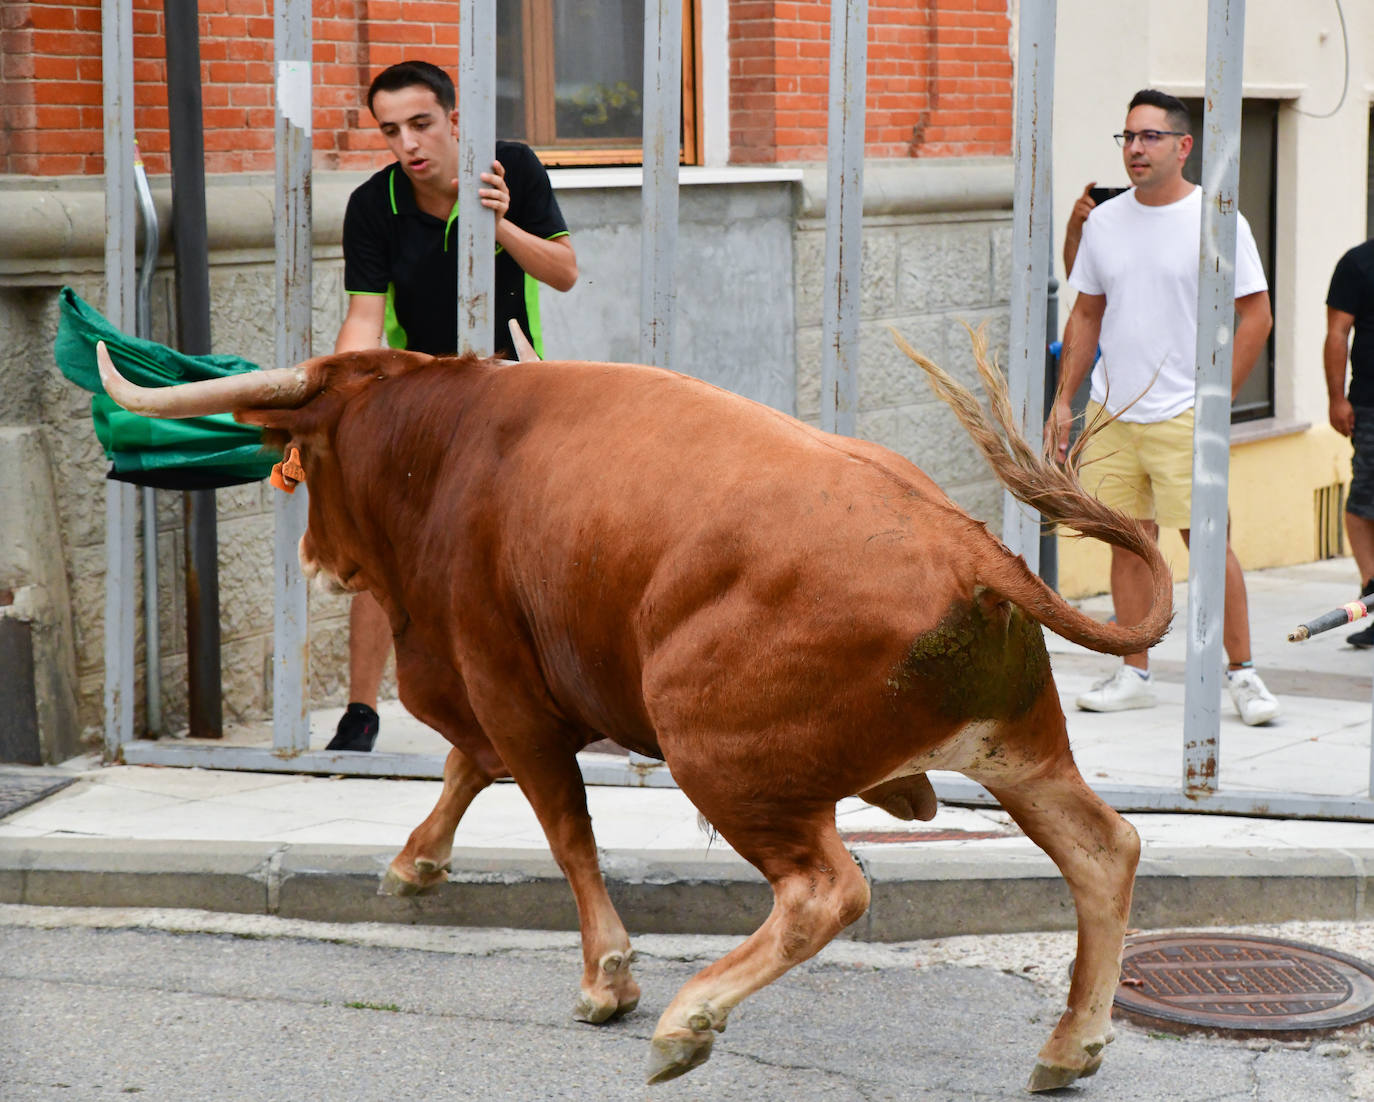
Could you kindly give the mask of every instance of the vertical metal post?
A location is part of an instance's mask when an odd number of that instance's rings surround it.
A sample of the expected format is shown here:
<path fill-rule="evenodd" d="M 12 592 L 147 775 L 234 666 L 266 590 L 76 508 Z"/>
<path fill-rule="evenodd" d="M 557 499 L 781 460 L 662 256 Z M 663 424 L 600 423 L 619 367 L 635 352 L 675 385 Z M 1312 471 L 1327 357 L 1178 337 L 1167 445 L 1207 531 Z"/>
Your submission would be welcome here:
<path fill-rule="evenodd" d="M 176 305 L 179 348 L 195 356 L 212 352 L 198 13 L 198 4 L 177 0 L 164 0 L 171 165 L 173 185 L 173 241 L 176 269 Z M 218 550 L 215 492 L 211 489 L 183 493 L 185 519 L 189 734 L 193 737 L 217 738 L 222 736 L 221 658 L 219 624 Z"/>
<path fill-rule="evenodd" d="M 1196 390 L 1187 641 L 1183 778 L 1184 792 L 1212 792 L 1217 788 L 1219 711 L 1224 676 L 1222 656 L 1233 331 L 1244 24 L 1244 0 L 1209 0 L 1199 263 Z"/>
<path fill-rule="evenodd" d="M 274 228 L 277 300 L 276 365 L 285 368 L 311 358 L 312 222 L 311 195 L 312 109 L 311 80 L 312 32 L 310 0 L 278 0 L 274 8 L 274 48 L 276 83 Z M 306 587 L 297 550 L 308 520 L 308 489 L 302 483 L 293 494 L 274 493 L 274 621 L 273 700 L 274 748 L 295 753 L 309 749 L 308 690 L 308 604 Z"/>
<path fill-rule="evenodd" d="M 135 324 L 135 232 L 132 9 L 130 0 L 102 0 L 102 63 L 104 142 L 106 316 L 123 331 L 132 331 Z M 108 480 L 106 488 L 106 565 L 104 722 L 106 759 L 118 758 L 123 746 L 133 739 L 135 604 L 135 535 L 137 496 L 134 485 Z"/>
<path fill-rule="evenodd" d="M 675 317 L 675 285 L 678 220 L 681 113 L 682 17 L 681 0 L 645 0 L 644 60 L 643 165 L 641 235 L 640 362 L 670 368 Z"/>
<path fill-rule="evenodd" d="M 859 321 L 861 306 L 861 279 L 863 183 L 868 7 L 867 0 L 831 3 L 830 46 L 830 89 L 827 142 L 826 241 L 823 288 L 824 302 L 821 378 L 821 426 L 825 431 L 855 435 L 858 392 Z"/>
<path fill-rule="evenodd" d="M 1042 435 L 1044 416 L 1043 398 L 1050 246 L 1050 199 L 1056 0 L 1023 0 L 1019 10 L 1016 94 L 1012 262 L 1008 380 L 1011 400 L 1025 438 L 1035 441 Z M 1008 493 L 1004 495 L 1003 540 L 1014 553 L 1021 554 L 1032 571 L 1039 569 L 1040 516 Z"/>
<path fill-rule="evenodd" d="M 493 325 L 495 218 L 479 204 L 480 174 L 490 169 L 495 148 L 495 0 L 460 0 L 460 51 L 458 97 L 460 114 L 459 147 L 458 295 L 458 352 L 492 353 Z"/>

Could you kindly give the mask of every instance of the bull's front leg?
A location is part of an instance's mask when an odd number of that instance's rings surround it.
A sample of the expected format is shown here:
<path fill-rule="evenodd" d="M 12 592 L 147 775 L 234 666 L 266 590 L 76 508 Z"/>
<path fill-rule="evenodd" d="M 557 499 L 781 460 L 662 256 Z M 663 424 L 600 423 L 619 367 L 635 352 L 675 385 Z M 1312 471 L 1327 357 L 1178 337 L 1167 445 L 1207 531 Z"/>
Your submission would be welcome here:
<path fill-rule="evenodd" d="M 404 848 L 391 863 L 378 889 L 379 894 L 401 896 L 413 895 L 446 882 L 451 860 L 453 840 L 459 822 L 476 795 L 492 783 L 493 778 L 457 748 L 450 748 L 445 764 L 442 792 L 434 808 L 425 820 L 412 831 Z"/>
<path fill-rule="evenodd" d="M 578 910 L 584 966 L 579 996 L 572 1015 L 578 1020 L 595 1024 L 623 1016 L 636 1008 L 641 991 L 630 970 L 634 956 L 627 933 L 609 897 L 599 865 L 583 781 L 575 756 L 551 754 L 517 757 L 524 765 L 514 776 L 539 818 L 552 852 L 570 884 Z"/>

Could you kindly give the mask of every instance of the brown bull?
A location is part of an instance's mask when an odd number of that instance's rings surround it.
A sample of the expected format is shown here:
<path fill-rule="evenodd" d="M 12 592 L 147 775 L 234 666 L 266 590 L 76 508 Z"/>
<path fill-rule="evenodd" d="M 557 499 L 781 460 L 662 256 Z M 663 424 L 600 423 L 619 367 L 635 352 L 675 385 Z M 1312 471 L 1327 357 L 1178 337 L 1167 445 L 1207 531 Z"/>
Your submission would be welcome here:
<path fill-rule="evenodd" d="M 1166 631 L 1172 608 L 1169 571 L 1138 525 L 1085 496 L 1072 473 L 1040 460 L 1011 429 L 1004 391 L 975 339 L 975 351 L 1011 451 L 967 392 L 914 352 L 1011 490 L 1054 520 L 1142 555 L 1155 576 L 1149 620 L 1135 629 L 1099 624 L 1070 607 L 912 464 L 876 445 L 826 434 L 770 409 L 684 376 L 641 366 L 573 362 L 515 364 L 384 350 L 316 358 L 296 368 L 145 392 L 120 379 L 100 350 L 107 391 L 131 410 L 173 417 L 229 409 L 300 452 L 310 493 L 308 529 L 299 549 L 306 572 L 374 593 L 392 619 L 402 702 L 452 742 L 441 801 L 390 868 L 392 888 L 418 888 L 442 880 L 458 818 L 492 779 L 511 774 L 530 801 L 577 900 L 585 962 L 576 1017 L 595 1023 L 628 1013 L 639 999 L 629 939 L 602 882 L 576 752 L 599 737 L 666 761 L 677 783 L 721 835 L 771 882 L 775 906 L 754 935 L 686 983 L 660 1017 L 652 1042 L 649 1080 L 669 1079 L 703 1062 L 736 1004 L 818 950 L 867 909 L 869 887 L 835 830 L 835 802 L 854 793 L 901 816 L 929 818 L 936 809 L 926 770 L 956 770 L 985 785 L 1066 876 L 1079 914 L 1079 949 L 1067 1009 L 1038 1057 L 1030 1089 L 1052 1089 L 1096 1070 L 1106 1041 L 1139 847 L 1136 832 L 1088 789 L 1074 764 L 1040 626 L 1101 652 L 1142 652 Z"/>

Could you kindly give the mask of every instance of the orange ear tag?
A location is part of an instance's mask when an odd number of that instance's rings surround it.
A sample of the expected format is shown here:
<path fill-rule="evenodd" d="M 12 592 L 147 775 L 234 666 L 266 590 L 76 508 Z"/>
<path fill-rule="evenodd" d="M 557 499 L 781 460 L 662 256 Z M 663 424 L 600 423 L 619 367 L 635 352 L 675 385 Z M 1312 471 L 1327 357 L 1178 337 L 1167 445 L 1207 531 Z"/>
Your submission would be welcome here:
<path fill-rule="evenodd" d="M 293 493 L 296 485 L 305 481 L 306 473 L 300 459 L 298 448 L 292 447 L 287 457 L 281 462 L 274 465 L 271 471 L 269 481 L 275 487 L 288 493 Z"/>

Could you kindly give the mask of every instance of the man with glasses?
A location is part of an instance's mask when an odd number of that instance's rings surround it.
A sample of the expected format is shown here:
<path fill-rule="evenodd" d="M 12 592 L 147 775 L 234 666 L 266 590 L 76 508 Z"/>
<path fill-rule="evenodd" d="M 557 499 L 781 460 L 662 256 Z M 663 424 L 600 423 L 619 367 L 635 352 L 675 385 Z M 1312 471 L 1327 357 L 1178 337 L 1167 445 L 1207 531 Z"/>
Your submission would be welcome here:
<path fill-rule="evenodd" d="M 1329 421 L 1334 428 L 1352 440 L 1353 448 L 1351 489 L 1346 503 L 1345 526 L 1362 583 L 1362 598 L 1374 593 L 1374 237 L 1346 252 L 1335 267 L 1326 300 L 1327 330 L 1324 346 L 1324 363 L 1329 402 Z M 1367 626 L 1347 636 L 1347 643 L 1358 648 L 1374 647 L 1374 626 Z M 1351 368 L 1348 396 L 1345 389 L 1347 360 Z"/>
<path fill-rule="evenodd" d="M 1092 385 L 1086 423 L 1101 413 L 1116 418 L 1092 440 L 1081 457 L 1085 485 L 1101 500 L 1137 518 L 1157 537 L 1159 525 L 1178 528 L 1186 546 L 1190 535 L 1201 190 L 1182 176 L 1192 143 L 1188 110 L 1176 97 L 1148 88 L 1132 98 L 1122 133 L 1116 136 L 1132 189 L 1102 203 L 1079 202 L 1070 221 L 1069 238 L 1078 240 L 1067 281 L 1078 293 L 1063 336 L 1061 393 L 1047 421 L 1046 437 L 1065 457 L 1072 414 L 1068 402 L 1091 369 Z M 1227 539 L 1223 639 L 1229 661 L 1228 686 L 1233 703 L 1246 725 L 1266 724 L 1279 714 L 1279 705 L 1253 668 L 1244 575 Z M 1252 369 L 1273 325 L 1267 285 L 1249 223 L 1239 216 L 1235 262 L 1236 326 L 1233 339 L 1232 397 Z M 1145 653 L 1126 656 L 1121 668 L 1077 699 L 1079 709 L 1103 712 L 1148 707 L 1156 702 Z M 1112 549 L 1111 592 L 1118 623 L 1138 624 L 1150 607 L 1151 585 L 1147 566 L 1130 552 Z"/>

